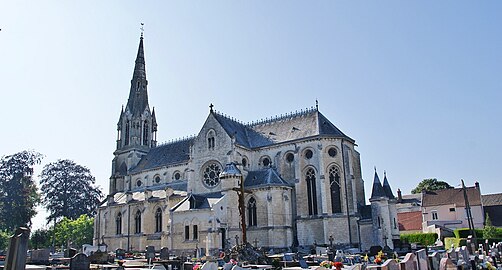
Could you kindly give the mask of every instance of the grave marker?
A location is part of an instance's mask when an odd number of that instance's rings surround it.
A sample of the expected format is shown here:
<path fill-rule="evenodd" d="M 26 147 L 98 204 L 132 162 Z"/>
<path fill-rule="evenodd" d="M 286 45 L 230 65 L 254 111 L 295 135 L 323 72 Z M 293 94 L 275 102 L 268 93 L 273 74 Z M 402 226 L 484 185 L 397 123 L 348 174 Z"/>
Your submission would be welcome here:
<path fill-rule="evenodd" d="M 70 259 L 70 270 L 89 270 L 90 268 L 90 261 L 88 257 L 84 254 L 83 253 L 79 253 Z"/>

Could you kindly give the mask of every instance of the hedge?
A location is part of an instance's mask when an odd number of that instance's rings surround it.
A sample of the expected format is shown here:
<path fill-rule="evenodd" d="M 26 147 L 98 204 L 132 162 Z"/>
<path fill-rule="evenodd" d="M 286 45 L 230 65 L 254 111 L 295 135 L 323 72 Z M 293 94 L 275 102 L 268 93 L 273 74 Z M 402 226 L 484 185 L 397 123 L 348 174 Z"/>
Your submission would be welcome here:
<path fill-rule="evenodd" d="M 403 242 L 411 243 L 415 243 L 425 245 L 433 245 L 436 241 L 438 238 L 438 234 L 436 233 L 413 233 L 411 234 L 404 234 L 400 235 L 400 240 Z"/>
<path fill-rule="evenodd" d="M 444 240 L 444 245 L 445 249 L 449 249 L 452 245 L 453 243 L 454 248 L 456 248 L 460 246 L 465 246 L 467 243 L 465 238 L 446 237 L 445 237 Z"/>
<path fill-rule="evenodd" d="M 470 230 L 467 228 L 462 228 L 460 229 L 456 229 L 454 230 L 454 234 L 456 238 L 467 238 L 470 234 Z M 477 239 L 478 238 L 484 238 L 483 235 L 483 229 L 475 229 Z M 502 228 L 496 228 L 496 238 L 502 238 Z"/>

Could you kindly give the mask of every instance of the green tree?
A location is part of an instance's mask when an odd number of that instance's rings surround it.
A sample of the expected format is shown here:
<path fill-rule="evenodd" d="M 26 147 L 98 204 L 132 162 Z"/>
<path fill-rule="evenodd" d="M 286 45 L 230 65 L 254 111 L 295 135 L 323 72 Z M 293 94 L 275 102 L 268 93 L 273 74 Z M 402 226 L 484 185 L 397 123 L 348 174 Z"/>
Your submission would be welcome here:
<path fill-rule="evenodd" d="M 497 234 L 497 230 L 496 227 L 493 226 L 490 218 L 488 214 L 488 213 L 486 214 L 485 225 L 483 231 L 483 237 L 486 239 L 496 238 Z"/>
<path fill-rule="evenodd" d="M 54 230 L 52 227 L 48 229 L 39 229 L 32 232 L 30 238 L 30 248 L 35 249 L 45 248 L 50 247 L 52 246 L 52 242 Z"/>
<path fill-rule="evenodd" d="M 425 179 L 420 182 L 411 192 L 413 194 L 417 194 L 422 192 L 422 190 L 432 191 L 435 190 L 441 190 L 443 189 L 454 188 L 451 186 L 446 182 L 437 180 L 436 178 L 432 178 L 430 179 Z"/>
<path fill-rule="evenodd" d="M 40 163 L 42 156 L 40 153 L 33 151 L 23 151 L 12 155 L 4 156 L 0 159 L 0 229 L 12 231 L 19 226 L 24 226 L 31 227 L 31 218 L 36 214 L 35 207 L 40 201 L 36 185 L 32 178 L 33 170 L 33 166 Z"/>
<path fill-rule="evenodd" d="M 9 244 L 10 238 L 11 235 L 6 231 L 4 231 L 0 230 L 0 254 L 1 252 L 1 251 L 5 251 L 7 248 Z"/>
<path fill-rule="evenodd" d="M 80 247 L 84 244 L 92 244 L 93 236 L 93 227 L 94 219 L 84 214 L 79 217 L 78 219 L 72 220 L 65 217 L 59 222 L 57 224 L 55 228 L 55 237 L 57 246 L 62 245 L 66 246 L 69 242 L 73 247 Z"/>
<path fill-rule="evenodd" d="M 48 222 L 52 220 L 59 220 L 64 217 L 71 219 L 76 219 L 84 213 L 90 216 L 94 215 L 103 195 L 101 191 L 98 187 L 94 187 L 95 179 L 88 168 L 77 164 L 73 161 L 69 160 L 59 160 L 56 162 L 45 165 L 40 177 L 42 197 L 42 201 L 47 210 L 49 211 Z"/>

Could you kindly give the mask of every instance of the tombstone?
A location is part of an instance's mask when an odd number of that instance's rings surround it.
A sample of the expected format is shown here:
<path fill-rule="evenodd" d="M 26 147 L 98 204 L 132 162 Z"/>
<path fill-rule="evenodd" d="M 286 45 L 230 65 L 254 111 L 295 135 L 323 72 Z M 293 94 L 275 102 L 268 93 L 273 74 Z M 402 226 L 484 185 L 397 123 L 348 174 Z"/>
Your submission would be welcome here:
<path fill-rule="evenodd" d="M 300 267 L 303 269 L 309 269 L 309 267 L 305 260 L 302 258 L 300 258 L 299 261 Z"/>
<path fill-rule="evenodd" d="M 393 259 L 388 259 L 381 265 L 381 269 L 390 270 L 400 270 L 398 263 Z"/>
<path fill-rule="evenodd" d="M 399 264 L 400 266 L 400 270 L 417 270 L 418 268 L 418 263 L 415 254 L 411 253 L 407 253 L 404 258 Z"/>
<path fill-rule="evenodd" d="M 469 254 L 467 247 L 463 246 L 458 248 L 457 247 L 456 251 L 458 255 L 459 259 L 462 259 L 466 262 L 470 261 Z"/>
<path fill-rule="evenodd" d="M 384 249 L 380 246 L 371 246 L 369 250 L 369 254 L 367 255 L 372 256 L 374 256 L 378 254 L 378 252 L 382 251 Z"/>
<path fill-rule="evenodd" d="M 217 262 L 212 261 L 208 261 L 206 262 L 201 266 L 200 270 L 216 270 L 218 269 L 218 265 Z"/>
<path fill-rule="evenodd" d="M 5 261 L 4 269 L 15 270 L 24 270 L 26 264 L 27 250 L 28 242 L 30 231 L 28 228 L 20 227 L 16 229 L 14 234 L 11 238 Z"/>
<path fill-rule="evenodd" d="M 169 249 L 166 247 L 162 247 L 160 251 L 160 260 L 169 260 Z"/>
<path fill-rule="evenodd" d="M 416 252 L 417 262 L 418 260 L 418 270 L 427 270 L 429 269 L 428 260 L 427 254 L 425 249 L 421 249 Z"/>
<path fill-rule="evenodd" d="M 50 249 L 37 249 L 37 250 L 33 250 L 31 253 L 30 263 L 33 264 L 49 264 Z"/>
<path fill-rule="evenodd" d="M 83 253 L 79 253 L 70 259 L 70 270 L 89 270 L 90 268 L 90 261 L 88 257 L 84 254 Z"/>
<path fill-rule="evenodd" d="M 145 257 L 149 263 L 155 258 L 155 247 L 153 246 L 147 246 L 146 249 L 146 253 Z"/>
<path fill-rule="evenodd" d="M 440 262 L 440 266 L 439 269 L 442 270 L 457 270 L 457 268 L 455 264 L 450 260 L 452 259 L 446 258 L 442 258 Z"/>
<path fill-rule="evenodd" d="M 119 248 L 117 249 L 116 249 L 115 253 L 115 257 L 120 260 L 124 259 L 126 254 L 126 250 Z"/>
<path fill-rule="evenodd" d="M 362 264 L 355 264 L 350 266 L 349 266 L 347 270 L 362 270 Z"/>
<path fill-rule="evenodd" d="M 458 256 L 457 252 L 453 249 L 447 252 L 447 256 L 452 262 L 456 262 L 458 260 Z"/>
<path fill-rule="evenodd" d="M 441 253 L 437 252 L 433 252 L 430 256 L 429 254 L 429 265 L 430 265 L 432 270 L 439 270 L 440 262 L 442 257 Z"/>
<path fill-rule="evenodd" d="M 97 251 L 91 254 L 88 258 L 88 260 L 92 263 L 102 264 L 106 264 L 108 261 L 108 254 L 107 252 L 103 252 L 99 250 L 97 250 Z"/>
<path fill-rule="evenodd" d="M 74 248 L 69 248 L 68 251 L 68 257 L 70 258 L 74 257 L 77 253 L 77 250 Z"/>
<path fill-rule="evenodd" d="M 342 250 L 336 250 L 335 257 L 334 261 L 339 262 L 343 262 L 344 258 L 344 254 Z"/>

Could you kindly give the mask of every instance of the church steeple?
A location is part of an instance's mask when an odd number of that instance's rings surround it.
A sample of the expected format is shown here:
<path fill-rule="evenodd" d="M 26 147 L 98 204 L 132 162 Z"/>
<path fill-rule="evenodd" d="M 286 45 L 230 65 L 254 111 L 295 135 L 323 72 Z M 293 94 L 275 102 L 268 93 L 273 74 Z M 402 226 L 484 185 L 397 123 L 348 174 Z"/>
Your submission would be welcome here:
<path fill-rule="evenodd" d="M 395 196 L 394 196 L 391 188 L 386 176 L 386 172 L 384 170 L 384 174 L 383 189 L 384 191 L 386 196 L 390 199 L 395 199 Z"/>
<path fill-rule="evenodd" d="M 126 108 L 128 110 L 135 116 L 141 115 L 148 107 L 148 99 L 147 88 L 148 82 L 146 78 L 146 67 L 145 62 L 143 40 L 143 36 L 141 36 L 138 50 L 133 74 L 128 102 Z"/>
<path fill-rule="evenodd" d="M 140 39 L 131 83 L 129 96 L 127 104 L 121 113 L 118 125 L 118 135 L 117 150 L 127 147 L 133 147 L 148 148 L 156 146 L 156 138 L 157 124 L 154 112 L 150 111 L 148 100 L 148 92 L 147 90 L 148 82 L 146 78 L 146 70 L 144 50 L 144 39 L 142 32 Z"/>
<path fill-rule="evenodd" d="M 148 99 L 146 72 L 143 38 L 143 32 L 141 35 L 133 73 L 128 101 L 126 106 L 122 108 L 117 126 L 117 148 L 114 153 L 115 157 L 112 163 L 112 175 L 110 179 L 110 193 L 126 190 L 131 184 L 125 182 L 125 177 L 130 169 L 134 168 L 143 156 L 149 152 L 151 148 L 156 147 L 156 140 L 157 124 L 155 112 L 150 110 Z"/>

